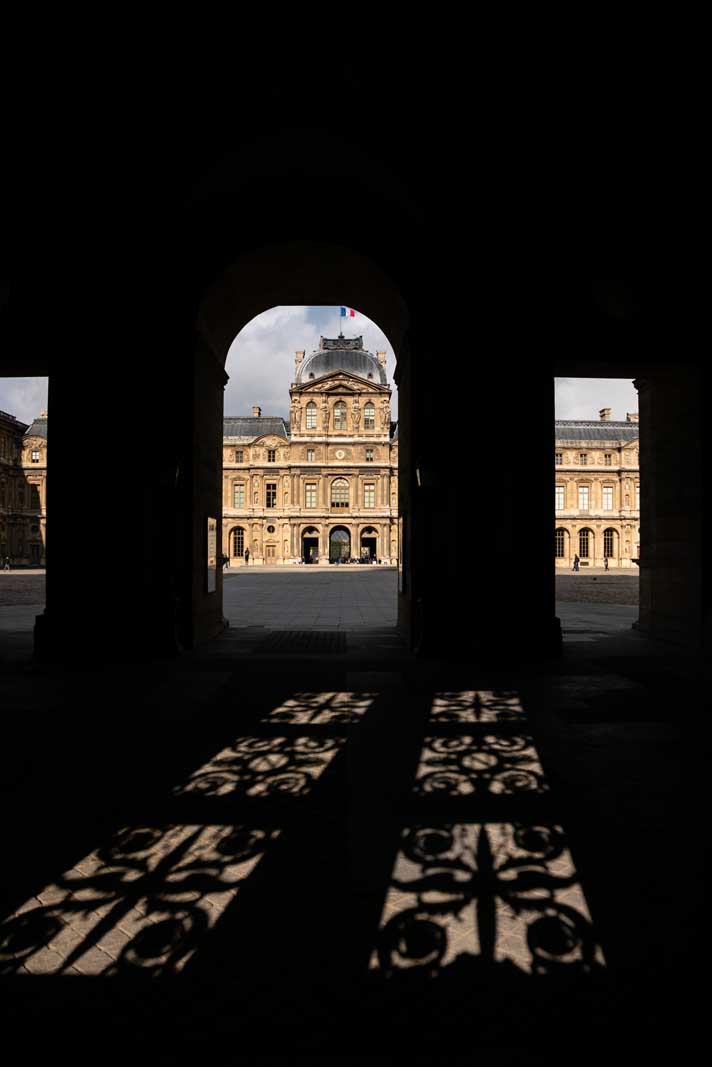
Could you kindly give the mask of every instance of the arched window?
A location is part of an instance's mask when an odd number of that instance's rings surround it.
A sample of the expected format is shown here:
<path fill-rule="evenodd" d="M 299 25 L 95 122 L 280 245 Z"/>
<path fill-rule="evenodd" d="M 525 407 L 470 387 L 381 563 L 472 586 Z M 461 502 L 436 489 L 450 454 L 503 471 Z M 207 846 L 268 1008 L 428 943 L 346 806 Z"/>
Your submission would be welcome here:
<path fill-rule="evenodd" d="M 334 430 L 340 430 L 346 429 L 346 404 L 343 402 L 336 402 L 334 409 Z"/>
<path fill-rule="evenodd" d="M 349 505 L 349 486 L 346 479 L 337 479 L 332 482 L 331 491 L 331 504 L 332 508 L 347 508 Z"/>
<path fill-rule="evenodd" d="M 375 429 L 375 407 L 373 403 L 369 402 L 364 406 L 364 429 L 369 430 Z"/>
<path fill-rule="evenodd" d="M 609 528 L 604 531 L 603 537 L 604 547 L 604 557 L 613 558 L 615 554 L 615 529 Z"/>
<path fill-rule="evenodd" d="M 564 558 L 565 554 L 565 530 L 559 527 L 555 532 L 555 554 L 556 558 Z"/>
<path fill-rule="evenodd" d="M 316 429 L 317 423 L 317 407 L 315 402 L 309 402 L 306 407 L 306 429 Z"/>
<path fill-rule="evenodd" d="M 244 553 L 245 542 L 244 531 L 243 527 L 238 527 L 233 530 L 232 537 L 232 555 L 235 557 L 242 557 Z"/>
<path fill-rule="evenodd" d="M 590 534 L 590 530 L 585 528 L 579 531 L 579 554 L 581 558 L 589 558 Z"/>

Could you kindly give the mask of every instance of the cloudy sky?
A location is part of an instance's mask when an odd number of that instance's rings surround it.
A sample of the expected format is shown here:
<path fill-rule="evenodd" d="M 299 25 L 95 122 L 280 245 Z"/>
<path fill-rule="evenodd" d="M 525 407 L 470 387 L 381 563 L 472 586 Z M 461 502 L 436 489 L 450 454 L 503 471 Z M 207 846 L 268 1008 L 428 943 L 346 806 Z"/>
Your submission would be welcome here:
<path fill-rule="evenodd" d="M 357 310 L 354 318 L 341 319 L 337 307 L 309 306 L 278 306 L 253 319 L 235 339 L 229 351 L 226 367 L 229 378 L 225 391 L 225 415 L 249 415 L 253 405 L 259 405 L 264 415 L 289 416 L 289 386 L 294 376 L 294 355 L 296 350 L 304 350 L 308 353 L 318 347 L 320 336 L 336 337 L 341 329 L 347 337 L 362 335 L 365 348 L 370 351 L 385 350 L 387 354 L 387 375 L 393 389 L 393 417 L 397 419 L 397 390 L 393 382 L 395 358 L 389 341 L 377 325 Z M 600 408 L 610 407 L 612 420 L 625 420 L 627 413 L 638 411 L 637 393 L 629 380 L 571 378 L 558 378 L 556 382 L 556 417 L 560 419 L 597 419 Z M 0 378 L 0 409 L 28 423 L 47 407 L 47 379 Z M 506 406 L 506 382 L 503 382 L 502 405 Z"/>

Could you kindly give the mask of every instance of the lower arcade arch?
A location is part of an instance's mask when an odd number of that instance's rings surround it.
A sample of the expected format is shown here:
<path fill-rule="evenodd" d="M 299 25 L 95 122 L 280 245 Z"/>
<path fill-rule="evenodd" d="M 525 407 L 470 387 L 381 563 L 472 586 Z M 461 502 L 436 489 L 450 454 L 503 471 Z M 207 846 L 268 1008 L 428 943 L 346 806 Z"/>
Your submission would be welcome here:
<path fill-rule="evenodd" d="M 347 561 L 351 558 L 351 535 L 349 531 L 346 527 L 340 526 L 332 528 L 329 535 L 329 563 L 335 563 Z"/>

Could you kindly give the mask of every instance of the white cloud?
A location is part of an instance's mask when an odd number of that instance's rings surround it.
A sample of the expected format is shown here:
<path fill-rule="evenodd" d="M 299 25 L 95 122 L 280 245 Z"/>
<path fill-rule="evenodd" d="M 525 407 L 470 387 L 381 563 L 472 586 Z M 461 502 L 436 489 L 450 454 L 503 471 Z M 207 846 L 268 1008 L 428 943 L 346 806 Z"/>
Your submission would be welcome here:
<path fill-rule="evenodd" d="M 0 410 L 12 415 L 22 422 L 29 424 L 48 407 L 48 379 L 37 377 L 26 378 L 12 377 L 0 377 Z"/>
<path fill-rule="evenodd" d="M 224 415 L 250 415 L 253 405 L 260 405 L 263 415 L 280 415 L 287 418 L 289 414 L 289 386 L 294 381 L 295 351 L 304 350 L 308 354 L 319 346 L 319 336 L 336 337 L 342 330 L 346 337 L 363 336 L 364 347 L 371 352 L 386 350 L 388 380 L 393 390 L 392 403 L 393 418 L 397 418 L 397 390 L 393 381 L 395 358 L 391 345 L 379 327 L 357 309 L 355 318 L 340 318 L 339 307 L 309 306 L 278 306 L 256 317 L 237 336 L 229 349 L 226 365 L 230 380 L 225 388 Z"/>
<path fill-rule="evenodd" d="M 620 379 L 577 378 L 555 378 L 555 415 L 557 419 L 599 420 L 599 410 L 605 407 L 611 408 L 611 420 L 625 421 L 627 413 L 638 413 L 638 394 L 630 380 Z"/>

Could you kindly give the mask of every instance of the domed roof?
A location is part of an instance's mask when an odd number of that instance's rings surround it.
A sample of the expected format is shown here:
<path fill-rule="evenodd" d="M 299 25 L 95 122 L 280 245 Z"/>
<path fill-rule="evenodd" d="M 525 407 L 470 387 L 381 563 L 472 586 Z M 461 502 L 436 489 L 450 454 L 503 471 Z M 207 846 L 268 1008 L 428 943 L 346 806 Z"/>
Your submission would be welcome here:
<path fill-rule="evenodd" d="M 342 335 L 334 339 L 321 337 L 319 348 L 304 359 L 298 369 L 296 376 L 296 384 L 303 384 L 338 370 L 342 370 L 367 380 L 371 380 L 382 385 L 387 385 L 386 369 L 379 362 L 376 356 L 364 349 L 362 337 L 348 338 Z"/>

